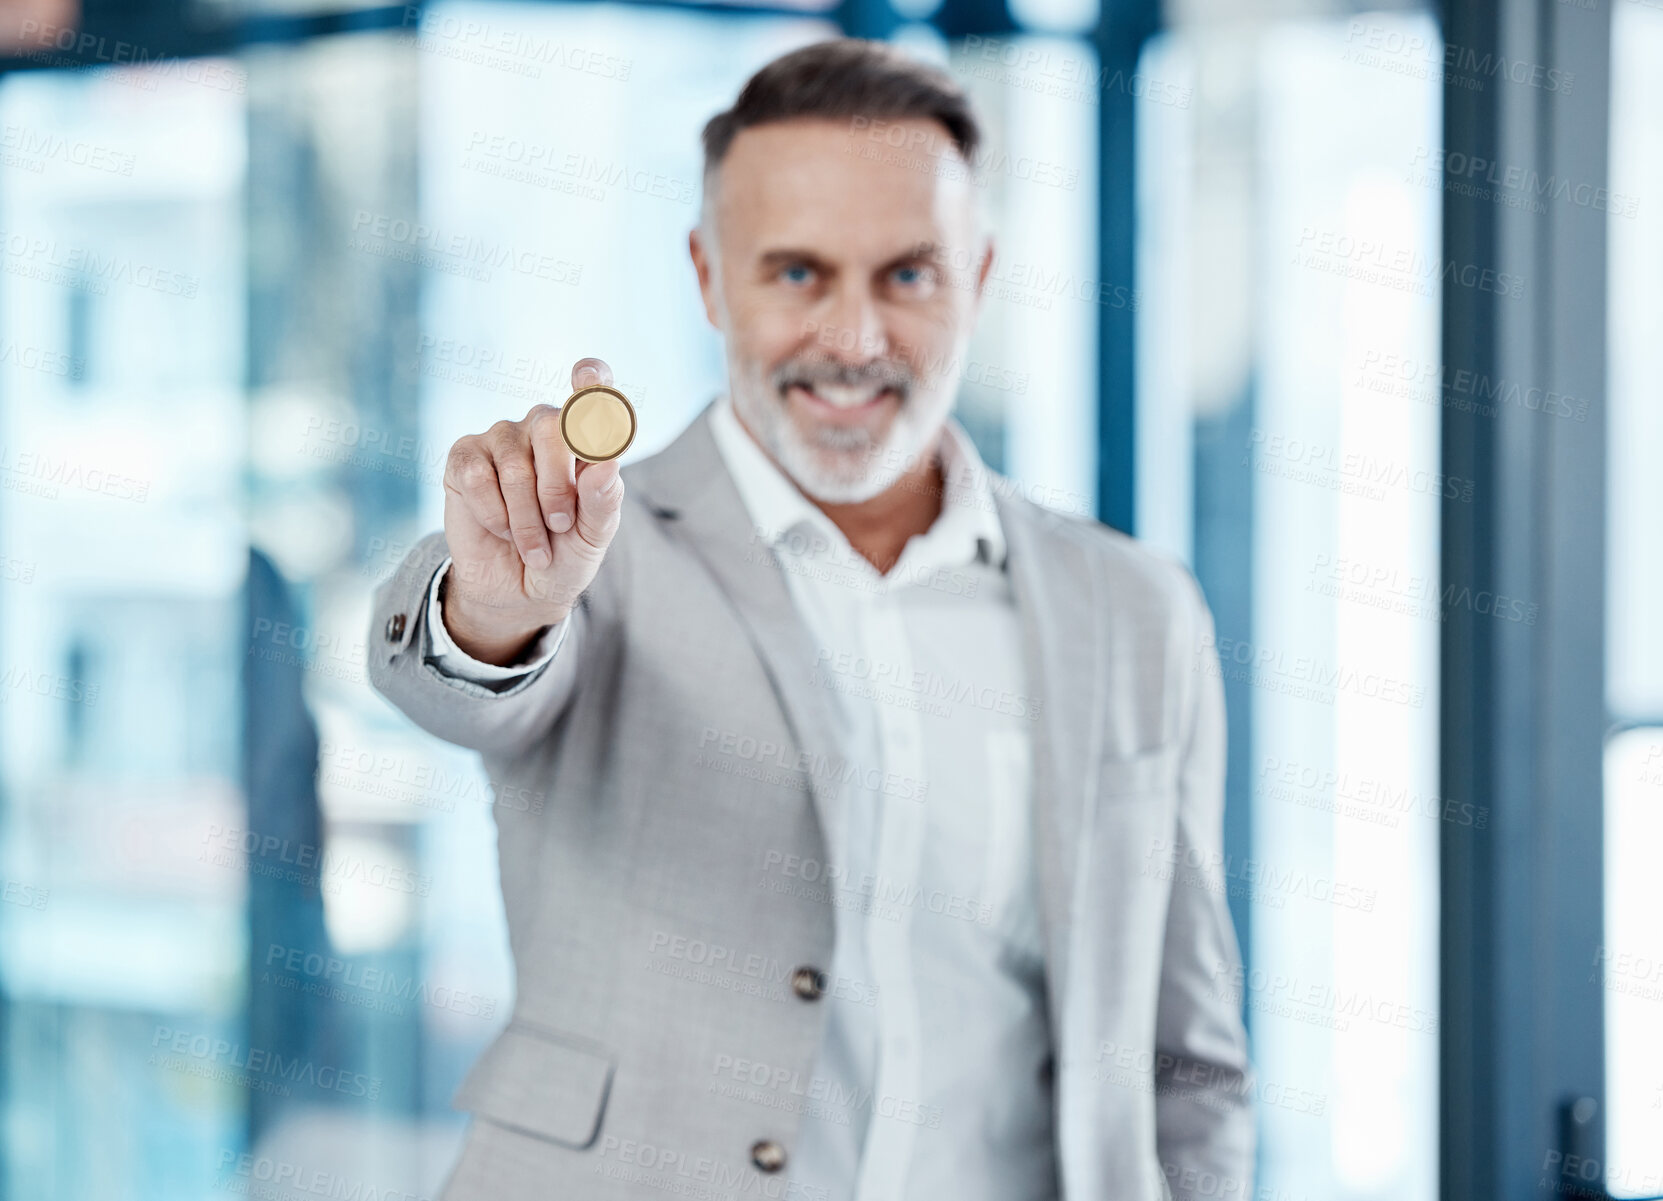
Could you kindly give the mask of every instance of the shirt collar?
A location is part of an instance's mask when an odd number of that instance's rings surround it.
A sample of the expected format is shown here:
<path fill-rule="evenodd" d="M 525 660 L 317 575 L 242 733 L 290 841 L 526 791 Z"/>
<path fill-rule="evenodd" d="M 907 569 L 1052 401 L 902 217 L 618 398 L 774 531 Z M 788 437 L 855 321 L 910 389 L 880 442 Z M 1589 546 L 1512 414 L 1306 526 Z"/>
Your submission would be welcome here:
<path fill-rule="evenodd" d="M 939 444 L 945 482 L 941 514 L 926 533 L 909 540 L 900 562 L 919 566 L 960 566 L 980 559 L 1002 569 L 1006 546 L 989 480 L 989 471 L 962 425 L 949 414 Z M 711 416 L 711 433 L 752 520 L 754 539 L 770 547 L 804 523 L 830 541 L 829 546 L 852 549 L 834 523 L 795 486 L 741 425 L 725 392 L 715 400 Z"/>

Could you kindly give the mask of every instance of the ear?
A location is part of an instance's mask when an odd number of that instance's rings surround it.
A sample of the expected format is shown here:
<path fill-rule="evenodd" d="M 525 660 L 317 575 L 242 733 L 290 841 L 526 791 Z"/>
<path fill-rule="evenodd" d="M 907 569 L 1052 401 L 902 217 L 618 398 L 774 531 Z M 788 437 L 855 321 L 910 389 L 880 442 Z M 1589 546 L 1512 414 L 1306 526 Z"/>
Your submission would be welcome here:
<path fill-rule="evenodd" d="M 990 234 L 984 237 L 983 249 L 973 294 L 973 306 L 978 312 L 985 295 L 985 283 L 989 276 L 995 253 L 994 237 Z"/>
<path fill-rule="evenodd" d="M 717 286 L 714 256 L 705 243 L 701 228 L 696 226 L 689 233 L 689 250 L 696 273 L 707 319 L 713 327 L 720 331 L 723 327 L 718 315 L 720 308 L 717 302 Z"/>

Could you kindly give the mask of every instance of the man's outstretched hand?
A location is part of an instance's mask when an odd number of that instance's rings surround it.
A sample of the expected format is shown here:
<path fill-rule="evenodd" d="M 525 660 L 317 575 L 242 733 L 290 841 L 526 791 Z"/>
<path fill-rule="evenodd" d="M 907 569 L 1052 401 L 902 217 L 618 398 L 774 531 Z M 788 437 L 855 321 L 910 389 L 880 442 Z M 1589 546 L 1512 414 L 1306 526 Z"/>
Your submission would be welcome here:
<path fill-rule="evenodd" d="M 459 650 L 482 662 L 505 665 L 515 662 L 541 630 L 562 620 L 596 574 L 619 524 L 624 491 L 617 460 L 593 464 L 575 457 L 560 434 L 560 408 L 539 403 L 520 422 L 499 421 L 483 434 L 462 437 L 450 449 L 443 480 L 445 492 L 444 528 L 452 563 L 443 598 L 443 623 Z M 573 365 L 572 389 L 614 382 L 610 368 L 600 359 L 584 358 Z"/>

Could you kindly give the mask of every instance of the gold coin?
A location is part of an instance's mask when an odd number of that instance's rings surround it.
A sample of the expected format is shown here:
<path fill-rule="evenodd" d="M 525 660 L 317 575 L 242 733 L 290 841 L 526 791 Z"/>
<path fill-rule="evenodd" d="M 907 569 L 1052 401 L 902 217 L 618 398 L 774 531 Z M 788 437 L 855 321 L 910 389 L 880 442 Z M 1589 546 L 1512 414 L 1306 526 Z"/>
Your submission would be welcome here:
<path fill-rule="evenodd" d="M 561 408 L 561 431 L 564 441 L 577 457 L 590 462 L 603 462 L 620 457 L 633 441 L 637 423 L 633 406 L 620 391 L 607 385 L 593 385 L 574 392 Z"/>

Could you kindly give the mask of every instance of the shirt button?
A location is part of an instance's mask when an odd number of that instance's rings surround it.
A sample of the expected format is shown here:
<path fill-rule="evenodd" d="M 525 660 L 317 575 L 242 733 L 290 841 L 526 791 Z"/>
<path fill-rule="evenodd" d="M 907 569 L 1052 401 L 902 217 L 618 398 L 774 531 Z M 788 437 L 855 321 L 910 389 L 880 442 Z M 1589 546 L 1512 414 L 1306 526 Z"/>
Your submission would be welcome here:
<path fill-rule="evenodd" d="M 406 614 L 399 613 L 390 617 L 386 623 L 385 634 L 387 641 L 395 643 L 401 639 L 406 628 Z"/>
<path fill-rule="evenodd" d="M 810 966 L 799 966 L 793 971 L 791 980 L 793 991 L 803 1000 L 814 1000 L 820 997 L 824 990 L 823 974 Z"/>
<path fill-rule="evenodd" d="M 782 1169 L 786 1161 L 785 1149 L 775 1140 L 759 1140 L 751 1146 L 751 1158 L 754 1165 L 764 1173 L 775 1173 Z"/>

